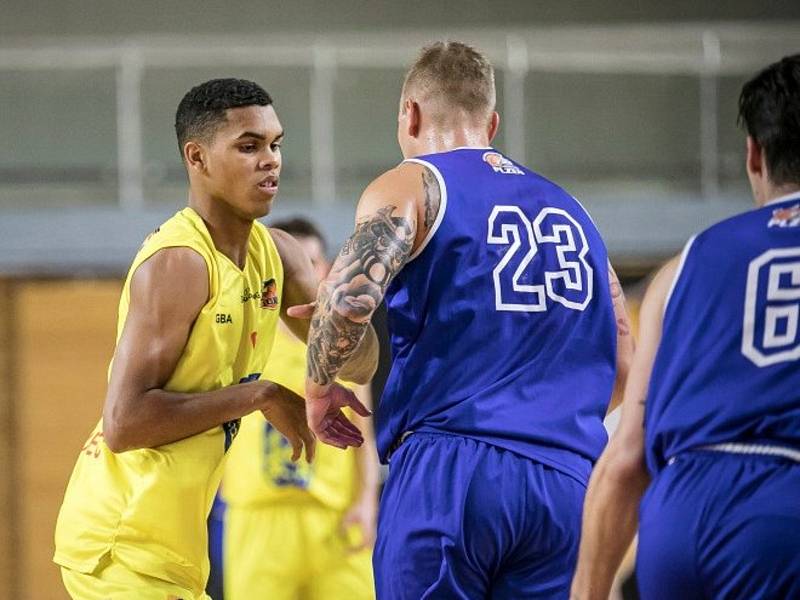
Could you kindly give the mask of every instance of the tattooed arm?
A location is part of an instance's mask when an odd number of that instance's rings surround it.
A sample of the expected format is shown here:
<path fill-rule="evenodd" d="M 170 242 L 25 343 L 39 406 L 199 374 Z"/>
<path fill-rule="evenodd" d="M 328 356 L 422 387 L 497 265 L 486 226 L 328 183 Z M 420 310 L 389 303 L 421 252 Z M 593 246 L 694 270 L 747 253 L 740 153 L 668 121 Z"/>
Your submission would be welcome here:
<path fill-rule="evenodd" d="M 439 187 L 435 180 L 422 165 L 405 163 L 376 179 L 364 192 L 358 206 L 355 230 L 340 251 L 328 276 L 319 288 L 316 308 L 312 319 L 308 345 L 306 392 L 309 425 L 322 441 L 327 441 L 331 434 L 327 430 L 340 413 L 336 400 L 327 393 L 345 363 L 359 345 L 373 313 L 383 299 L 387 287 L 402 268 L 431 227 L 438 212 Z"/>
<path fill-rule="evenodd" d="M 634 352 L 635 344 L 632 334 L 630 321 L 626 306 L 625 298 L 622 287 L 614 270 L 609 261 L 608 268 L 609 285 L 613 304 L 615 320 L 617 325 L 617 342 L 616 375 L 611 400 L 606 413 L 613 411 L 622 401 L 630 367 Z"/>
<path fill-rule="evenodd" d="M 298 242 L 289 233 L 271 228 L 271 235 L 281 257 L 285 272 L 283 298 L 281 305 L 281 318 L 293 333 L 300 339 L 307 342 L 310 323 L 310 314 L 305 314 L 302 310 L 296 318 L 290 308 L 300 306 L 311 307 L 310 303 L 315 300 L 319 282 L 310 260 Z M 340 379 L 361 384 L 365 384 L 370 381 L 377 367 L 378 351 L 378 341 L 374 329 L 369 326 L 357 350 L 343 367 L 340 373 Z"/>
<path fill-rule="evenodd" d="M 373 313 L 382 300 L 386 288 L 410 255 L 414 236 L 414 221 L 405 215 L 394 205 L 386 205 L 361 218 L 349 240 L 345 243 L 326 280 L 320 286 L 317 309 L 312 320 L 309 341 L 309 378 L 322 387 L 333 381 L 341 367 L 359 343 Z"/>
<path fill-rule="evenodd" d="M 636 532 L 638 507 L 641 498 L 650 480 L 645 461 L 644 422 L 644 405 L 654 361 L 661 338 L 662 320 L 666 297 L 677 268 L 678 258 L 665 265 L 654 278 L 643 300 L 640 313 L 640 328 L 639 345 L 633 359 L 625 390 L 620 425 L 593 470 L 585 501 L 579 556 L 570 596 L 574 599 L 607 599 L 617 569 Z"/>

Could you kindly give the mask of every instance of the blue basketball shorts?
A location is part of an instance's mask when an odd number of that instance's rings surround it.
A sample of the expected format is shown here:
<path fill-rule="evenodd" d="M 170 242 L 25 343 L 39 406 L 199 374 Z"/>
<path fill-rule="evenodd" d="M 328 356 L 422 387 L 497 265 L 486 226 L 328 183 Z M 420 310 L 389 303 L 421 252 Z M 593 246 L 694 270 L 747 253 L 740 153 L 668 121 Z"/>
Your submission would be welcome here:
<path fill-rule="evenodd" d="M 708 451 L 694 451 L 680 455 L 655 478 L 644 497 L 640 509 L 639 545 L 637 555 L 637 581 L 643 599 L 777 599 L 800 598 L 800 464 L 787 458 Z"/>
<path fill-rule="evenodd" d="M 542 464 L 503 449 L 475 440 L 447 434 L 415 433 L 404 442 L 392 457 L 389 474 L 381 500 L 376 547 L 373 556 L 377 596 L 379 600 L 567 598 L 576 562 L 585 486 L 574 478 Z"/>

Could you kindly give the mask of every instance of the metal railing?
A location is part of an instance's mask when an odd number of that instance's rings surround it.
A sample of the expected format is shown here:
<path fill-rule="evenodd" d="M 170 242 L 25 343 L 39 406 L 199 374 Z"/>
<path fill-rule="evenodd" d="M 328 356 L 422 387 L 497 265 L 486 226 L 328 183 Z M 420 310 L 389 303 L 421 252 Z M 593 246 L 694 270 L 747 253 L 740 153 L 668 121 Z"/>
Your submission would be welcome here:
<path fill-rule="evenodd" d="M 795 51 L 800 23 L 776 24 L 569 27 L 538 29 L 425 32 L 358 33 L 338 35 L 282 35 L 259 38 L 222 36 L 133 37 L 116 40 L 80 39 L 26 39 L 6 41 L 0 46 L 0 70 L 50 71 L 114 69 L 116 74 L 118 203 L 124 209 L 139 210 L 144 207 L 144 167 L 142 129 L 142 83 L 145 72 L 152 69 L 218 66 L 298 67 L 309 70 L 312 201 L 321 206 L 335 198 L 337 176 L 334 159 L 334 87 L 338 69 L 348 67 L 405 68 L 419 47 L 434 38 L 464 39 L 485 51 L 503 74 L 503 104 L 500 108 L 506 121 L 516 125 L 506 131 L 506 148 L 511 155 L 524 163 L 526 148 L 526 78 L 534 72 L 689 75 L 699 79 L 700 185 L 704 198 L 715 197 L 719 190 L 718 78 L 722 75 L 749 73 L 789 52 Z"/>

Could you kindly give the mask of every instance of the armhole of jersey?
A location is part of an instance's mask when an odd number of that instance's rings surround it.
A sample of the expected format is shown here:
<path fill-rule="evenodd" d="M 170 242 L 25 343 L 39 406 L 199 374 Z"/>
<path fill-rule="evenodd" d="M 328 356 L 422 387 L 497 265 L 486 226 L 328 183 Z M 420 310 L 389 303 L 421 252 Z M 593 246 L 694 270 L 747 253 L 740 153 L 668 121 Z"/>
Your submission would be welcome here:
<path fill-rule="evenodd" d="M 433 225 L 428 233 L 423 240 L 419 247 L 409 258 L 408 262 L 410 262 L 420 255 L 433 237 L 440 226 L 444 218 L 447 206 L 447 189 L 443 178 L 438 168 L 425 160 L 414 158 L 403 160 L 403 162 L 420 164 L 430 170 L 436 177 L 440 190 L 441 196 L 439 210 Z"/>
<path fill-rule="evenodd" d="M 666 313 L 666 311 L 683 269 L 690 250 L 697 236 L 695 235 L 690 238 L 685 245 L 680 258 L 679 264 L 677 268 L 672 282 L 666 297 L 663 308 L 662 315 Z"/>

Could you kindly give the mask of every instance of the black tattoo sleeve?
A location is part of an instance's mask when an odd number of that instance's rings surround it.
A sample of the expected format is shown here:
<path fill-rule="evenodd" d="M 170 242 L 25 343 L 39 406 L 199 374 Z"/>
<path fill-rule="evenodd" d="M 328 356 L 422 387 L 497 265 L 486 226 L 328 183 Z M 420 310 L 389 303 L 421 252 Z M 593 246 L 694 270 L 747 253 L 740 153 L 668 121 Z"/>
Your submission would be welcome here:
<path fill-rule="evenodd" d="M 320 286 L 317 307 L 312 319 L 308 340 L 308 377 L 322 386 L 332 382 L 343 365 L 356 349 L 368 325 L 372 314 L 382 300 L 387 286 L 407 261 L 411 251 L 415 234 L 413 221 L 402 217 L 392 216 L 396 207 L 388 205 L 357 224 L 354 232 L 340 252 L 327 279 Z"/>
<path fill-rule="evenodd" d="M 423 170 L 422 176 L 425 199 L 424 226 L 429 231 L 433 225 L 439 212 L 441 200 L 441 192 L 438 181 L 433 174 L 427 168 Z"/>

